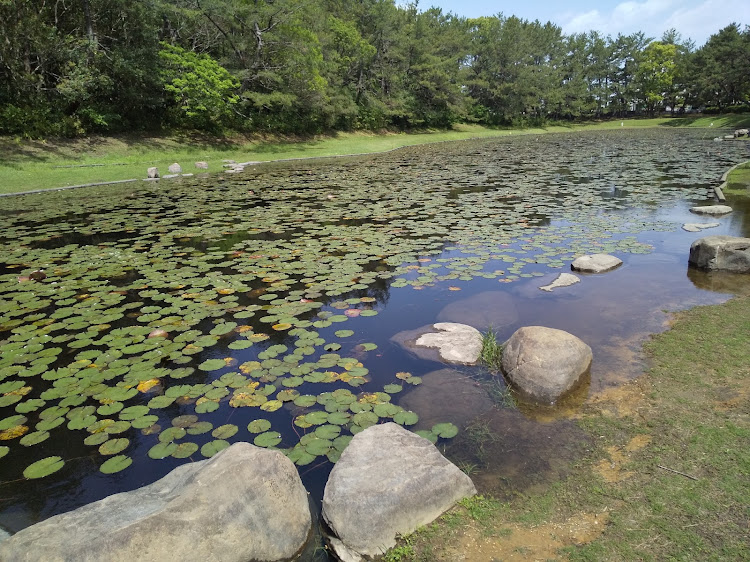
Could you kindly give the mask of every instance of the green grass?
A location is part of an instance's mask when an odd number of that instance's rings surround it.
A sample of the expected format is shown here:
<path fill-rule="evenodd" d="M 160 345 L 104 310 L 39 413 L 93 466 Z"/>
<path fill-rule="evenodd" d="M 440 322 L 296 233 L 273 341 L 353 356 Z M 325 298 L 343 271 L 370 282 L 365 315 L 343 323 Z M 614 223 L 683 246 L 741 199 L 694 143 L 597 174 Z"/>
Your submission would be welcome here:
<path fill-rule="evenodd" d="M 715 128 L 734 128 L 750 124 L 750 117 L 733 115 L 598 121 L 570 124 L 552 124 L 544 128 L 518 129 L 496 129 L 473 125 L 456 125 L 451 131 L 433 131 L 414 133 L 343 133 L 306 139 L 265 140 L 258 138 L 215 138 L 197 134 L 156 137 L 143 136 L 91 137 L 69 140 L 32 141 L 0 136 L 0 194 L 92 183 L 144 178 L 148 167 L 155 166 L 164 174 L 168 165 L 174 162 L 181 163 L 184 173 L 195 172 L 194 161 L 207 161 L 211 172 L 221 172 L 222 160 L 249 161 L 266 161 L 282 159 L 322 157 L 380 152 L 418 144 L 523 134 L 537 134 L 584 130 L 595 130 L 676 126 Z"/>
<path fill-rule="evenodd" d="M 559 556 L 582 561 L 617 560 L 750 560 L 750 346 L 746 345 L 750 327 L 750 297 L 737 297 L 722 305 L 697 308 L 678 314 L 671 330 L 656 336 L 645 347 L 651 363 L 650 370 L 629 387 L 638 398 L 636 415 L 615 416 L 607 405 L 587 405 L 578 424 L 591 436 L 592 452 L 581 460 L 567 479 L 554 483 L 545 490 L 529 494 L 505 504 L 470 499 L 449 512 L 450 526 L 440 520 L 425 539 L 419 531 L 410 541 L 414 556 L 403 560 L 423 560 L 422 545 L 427 540 L 433 561 L 443 560 L 441 553 L 457 541 L 457 533 L 470 526 L 480 529 L 482 536 L 494 536 L 500 545 L 502 529 L 513 524 L 528 527 L 549 524 L 556 525 L 577 513 L 609 513 L 608 522 L 601 535 L 586 544 L 572 544 L 559 551 Z M 621 467 L 630 476 L 618 482 L 606 482 L 594 468 L 603 459 L 610 460 L 611 450 L 624 451 L 627 444 L 645 435 L 651 440 L 644 448 L 628 453 Z M 472 501 L 479 501 L 482 506 L 479 523 Z"/>
<path fill-rule="evenodd" d="M 491 326 L 487 331 L 482 334 L 482 346 L 480 354 L 480 363 L 492 373 L 499 373 L 501 370 L 502 355 L 503 351 L 502 344 L 498 342 L 496 333 Z"/>

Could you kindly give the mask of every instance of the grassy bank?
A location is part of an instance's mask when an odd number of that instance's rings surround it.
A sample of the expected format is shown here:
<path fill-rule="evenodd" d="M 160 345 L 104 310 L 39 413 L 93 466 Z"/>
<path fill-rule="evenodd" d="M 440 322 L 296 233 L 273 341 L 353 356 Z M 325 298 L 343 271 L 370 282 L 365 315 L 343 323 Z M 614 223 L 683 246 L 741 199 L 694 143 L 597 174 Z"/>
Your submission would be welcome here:
<path fill-rule="evenodd" d="M 195 172 L 194 161 L 207 161 L 212 172 L 222 171 L 222 160 L 257 161 L 380 152 L 417 144 L 519 134 L 535 134 L 576 130 L 657 127 L 683 127 L 730 128 L 750 124 L 750 116 L 717 116 L 619 120 L 566 125 L 554 125 L 541 129 L 491 129 L 475 125 L 457 125 L 452 131 L 388 134 L 345 133 L 308 139 L 213 138 L 195 135 L 163 137 L 129 136 L 37 141 L 0 137 L 0 194 L 145 177 L 147 168 L 155 165 L 163 175 L 171 163 L 180 162 L 184 172 Z"/>

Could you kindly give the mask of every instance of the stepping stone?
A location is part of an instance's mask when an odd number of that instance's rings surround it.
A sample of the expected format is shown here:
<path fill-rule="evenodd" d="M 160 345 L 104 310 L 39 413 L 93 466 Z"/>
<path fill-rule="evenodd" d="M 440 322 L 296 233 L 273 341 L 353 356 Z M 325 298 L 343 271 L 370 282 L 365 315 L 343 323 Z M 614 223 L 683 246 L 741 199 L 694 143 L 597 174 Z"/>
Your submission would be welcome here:
<path fill-rule="evenodd" d="M 690 208 L 690 212 L 697 214 L 702 214 L 711 215 L 715 216 L 729 214 L 734 210 L 730 206 L 724 205 L 710 205 L 708 206 L 698 206 Z"/>
<path fill-rule="evenodd" d="M 593 254 L 579 257 L 572 262 L 571 267 L 574 270 L 586 273 L 603 273 L 614 269 L 620 266 L 623 262 L 618 258 L 614 256 L 606 254 Z"/>
<path fill-rule="evenodd" d="M 553 282 L 547 285 L 539 287 L 539 289 L 549 292 L 553 291 L 556 288 L 569 286 L 580 282 L 580 278 L 572 274 L 568 273 L 561 273 Z"/>

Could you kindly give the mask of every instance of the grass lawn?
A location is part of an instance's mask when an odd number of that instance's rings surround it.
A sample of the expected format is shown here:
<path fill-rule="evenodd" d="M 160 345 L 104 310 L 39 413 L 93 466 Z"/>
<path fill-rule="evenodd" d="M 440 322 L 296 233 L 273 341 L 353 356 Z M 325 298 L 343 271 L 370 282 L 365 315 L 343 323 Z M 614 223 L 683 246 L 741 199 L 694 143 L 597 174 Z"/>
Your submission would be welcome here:
<path fill-rule="evenodd" d="M 196 134 L 159 137 L 141 135 L 36 141 L 0 136 L 0 194 L 92 183 L 144 178 L 148 167 L 157 166 L 164 175 L 170 163 L 179 162 L 185 173 L 196 172 L 194 161 L 207 161 L 210 172 L 222 171 L 223 160 L 248 161 L 264 161 L 292 158 L 304 158 L 378 152 L 419 144 L 475 138 L 578 130 L 670 126 L 732 128 L 750 124 L 750 116 L 730 116 L 706 116 L 606 121 L 567 125 L 552 125 L 543 129 L 492 129 L 476 125 L 456 125 L 453 130 L 412 133 L 343 133 L 306 139 L 267 140 L 238 137 L 219 139 Z"/>

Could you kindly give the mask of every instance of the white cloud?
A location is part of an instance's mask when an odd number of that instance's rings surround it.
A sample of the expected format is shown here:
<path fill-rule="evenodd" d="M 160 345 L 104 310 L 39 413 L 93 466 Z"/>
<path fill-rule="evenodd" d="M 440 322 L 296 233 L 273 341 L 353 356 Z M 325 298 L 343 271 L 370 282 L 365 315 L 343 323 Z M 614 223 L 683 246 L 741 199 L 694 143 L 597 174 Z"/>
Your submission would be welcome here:
<path fill-rule="evenodd" d="M 631 0 L 617 4 L 612 10 L 591 10 L 586 12 L 561 14 L 556 20 L 567 34 L 595 30 L 605 35 L 615 36 L 619 33 L 628 34 L 642 30 L 649 37 L 659 38 L 666 29 L 674 28 L 685 38 L 690 37 L 700 46 L 713 34 L 734 21 L 750 25 L 750 3 L 733 0 L 645 0 L 641 2 Z"/>

